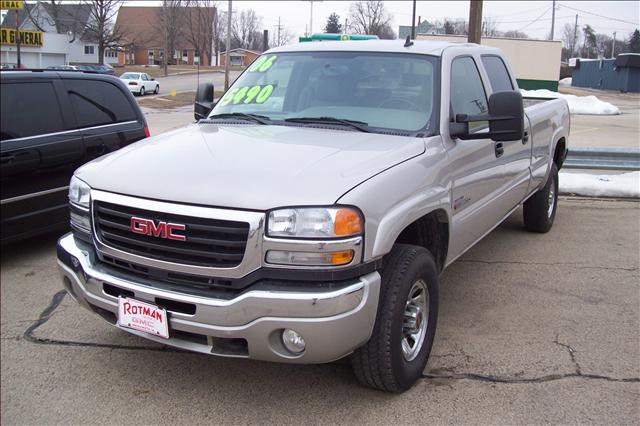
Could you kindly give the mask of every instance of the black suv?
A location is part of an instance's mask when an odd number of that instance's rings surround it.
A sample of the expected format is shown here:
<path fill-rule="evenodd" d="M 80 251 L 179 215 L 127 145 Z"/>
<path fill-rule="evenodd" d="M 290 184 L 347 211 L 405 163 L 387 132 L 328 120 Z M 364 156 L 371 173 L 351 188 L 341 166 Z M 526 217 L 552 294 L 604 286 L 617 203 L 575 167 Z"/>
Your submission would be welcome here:
<path fill-rule="evenodd" d="M 1 243 L 6 243 L 66 226 L 69 222 L 67 192 L 70 179 L 75 169 L 86 162 L 149 136 L 146 121 L 132 94 L 120 80 L 114 77 L 80 72 L 28 71 L 0 71 L 1 91 L 0 125 L 1 223 Z"/>

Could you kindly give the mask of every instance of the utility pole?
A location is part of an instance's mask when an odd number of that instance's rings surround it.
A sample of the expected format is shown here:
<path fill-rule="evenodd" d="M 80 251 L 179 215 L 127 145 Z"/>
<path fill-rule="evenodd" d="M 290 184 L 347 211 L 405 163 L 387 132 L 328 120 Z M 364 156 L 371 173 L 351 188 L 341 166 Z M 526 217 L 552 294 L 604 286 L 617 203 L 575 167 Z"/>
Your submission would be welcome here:
<path fill-rule="evenodd" d="M 574 33 L 572 51 L 573 49 L 572 54 L 575 53 L 577 42 L 577 37 L 578 19 L 578 14 L 576 14 L 575 18 Z"/>
<path fill-rule="evenodd" d="M 16 44 L 17 62 L 17 66 L 19 70 L 21 67 L 21 46 L 20 25 L 20 10 L 18 9 L 19 10 L 15 10 L 16 14 Z"/>
<path fill-rule="evenodd" d="M 470 0 L 469 25 L 468 38 L 468 42 L 480 44 L 481 40 L 482 22 L 482 0 Z"/>
<path fill-rule="evenodd" d="M 344 30 L 344 34 L 346 34 L 348 32 L 347 27 L 348 21 L 346 17 L 345 19 Z"/>
<path fill-rule="evenodd" d="M 309 36 L 313 35 L 313 5 L 314 1 L 323 1 L 321 0 L 308 0 L 310 3 L 310 13 L 309 32 Z"/>
<path fill-rule="evenodd" d="M 614 58 L 615 58 L 615 51 L 616 37 L 616 33 L 614 30 L 613 35 L 613 39 L 612 46 L 611 57 Z"/>
<path fill-rule="evenodd" d="M 411 39 L 415 39 L 415 25 L 416 7 L 416 0 L 413 0 L 413 5 L 412 20 L 411 35 Z"/>
<path fill-rule="evenodd" d="M 231 34 L 232 12 L 232 0 L 228 0 L 228 8 L 226 42 L 225 70 L 225 93 L 229 87 L 229 55 Z"/>
<path fill-rule="evenodd" d="M 279 15 L 278 20 L 278 25 L 276 26 L 277 32 L 276 46 L 280 46 L 281 44 L 281 30 L 283 26 L 281 24 L 281 18 Z"/>
<path fill-rule="evenodd" d="M 550 38 L 548 39 L 552 40 L 554 39 L 555 19 L 555 15 L 556 5 L 555 7 L 556 0 L 553 0 L 552 5 L 552 14 L 551 29 Z"/>

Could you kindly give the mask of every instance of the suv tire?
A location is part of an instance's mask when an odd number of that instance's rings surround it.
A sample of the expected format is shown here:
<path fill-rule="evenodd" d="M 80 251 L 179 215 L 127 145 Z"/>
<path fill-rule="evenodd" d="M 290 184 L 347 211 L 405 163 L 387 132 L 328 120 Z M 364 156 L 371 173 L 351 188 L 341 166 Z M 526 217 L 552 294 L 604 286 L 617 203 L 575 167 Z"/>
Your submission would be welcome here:
<path fill-rule="evenodd" d="M 544 187 L 539 190 L 524 203 L 523 214 L 525 228 L 530 232 L 547 233 L 551 228 L 555 218 L 557 208 L 558 186 L 558 170 L 556 164 L 552 163 L 550 174 Z"/>
<path fill-rule="evenodd" d="M 352 363 L 355 375 L 363 385 L 389 392 L 402 392 L 412 387 L 422 375 L 431 350 L 436 330 L 438 311 L 438 271 L 433 257 L 429 251 L 419 246 L 396 244 L 385 262 L 382 272 L 382 283 L 376 319 L 370 340 L 366 344 L 355 351 L 352 357 Z M 426 299 L 421 302 L 427 312 L 413 305 L 410 299 L 417 300 L 421 291 Z M 422 332 L 413 334 L 417 329 Z M 409 350 L 413 345 L 413 353 Z"/>

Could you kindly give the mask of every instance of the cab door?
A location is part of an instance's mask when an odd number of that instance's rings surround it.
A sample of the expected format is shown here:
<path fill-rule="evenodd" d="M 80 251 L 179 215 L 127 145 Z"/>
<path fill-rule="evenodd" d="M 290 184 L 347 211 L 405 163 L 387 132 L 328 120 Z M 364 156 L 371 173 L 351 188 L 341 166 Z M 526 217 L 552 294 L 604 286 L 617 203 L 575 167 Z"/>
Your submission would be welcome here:
<path fill-rule="evenodd" d="M 515 140 L 502 142 L 503 152 L 500 161 L 504 168 L 503 186 L 501 198 L 505 208 L 504 215 L 521 203 L 528 192 L 530 181 L 531 151 L 532 143 L 530 139 L 530 130 L 528 121 L 525 117 L 524 130 L 524 138 Z M 518 90 L 501 56 L 489 54 L 480 56 L 487 80 L 491 88 L 491 93 L 502 91 L 511 91 Z"/>
<path fill-rule="evenodd" d="M 500 144 L 488 138 L 484 139 L 464 140 L 450 137 L 443 132 L 443 139 L 448 152 L 452 179 L 451 186 L 452 242 L 450 259 L 456 258 L 494 226 L 500 220 L 503 208 L 496 204 L 503 183 L 504 169 L 501 159 L 502 153 Z M 452 58 L 449 79 L 449 89 L 444 89 L 443 93 L 449 92 L 450 101 L 445 123 L 452 122 L 457 113 L 473 115 L 488 113 L 488 97 L 475 57 L 467 55 Z M 470 133 L 488 132 L 488 122 L 469 123 Z"/>

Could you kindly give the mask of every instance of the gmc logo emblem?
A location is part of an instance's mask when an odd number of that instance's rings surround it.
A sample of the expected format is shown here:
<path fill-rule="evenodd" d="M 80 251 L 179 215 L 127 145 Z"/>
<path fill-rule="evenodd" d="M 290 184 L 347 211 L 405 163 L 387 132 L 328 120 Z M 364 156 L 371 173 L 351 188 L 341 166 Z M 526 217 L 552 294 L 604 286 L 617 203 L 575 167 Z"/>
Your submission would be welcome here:
<path fill-rule="evenodd" d="M 174 233 L 174 231 L 181 231 L 186 229 L 186 225 L 164 222 L 161 221 L 156 224 L 154 220 L 136 217 L 131 217 L 130 224 L 130 230 L 135 233 L 156 237 L 181 241 L 186 241 L 186 236 Z"/>

